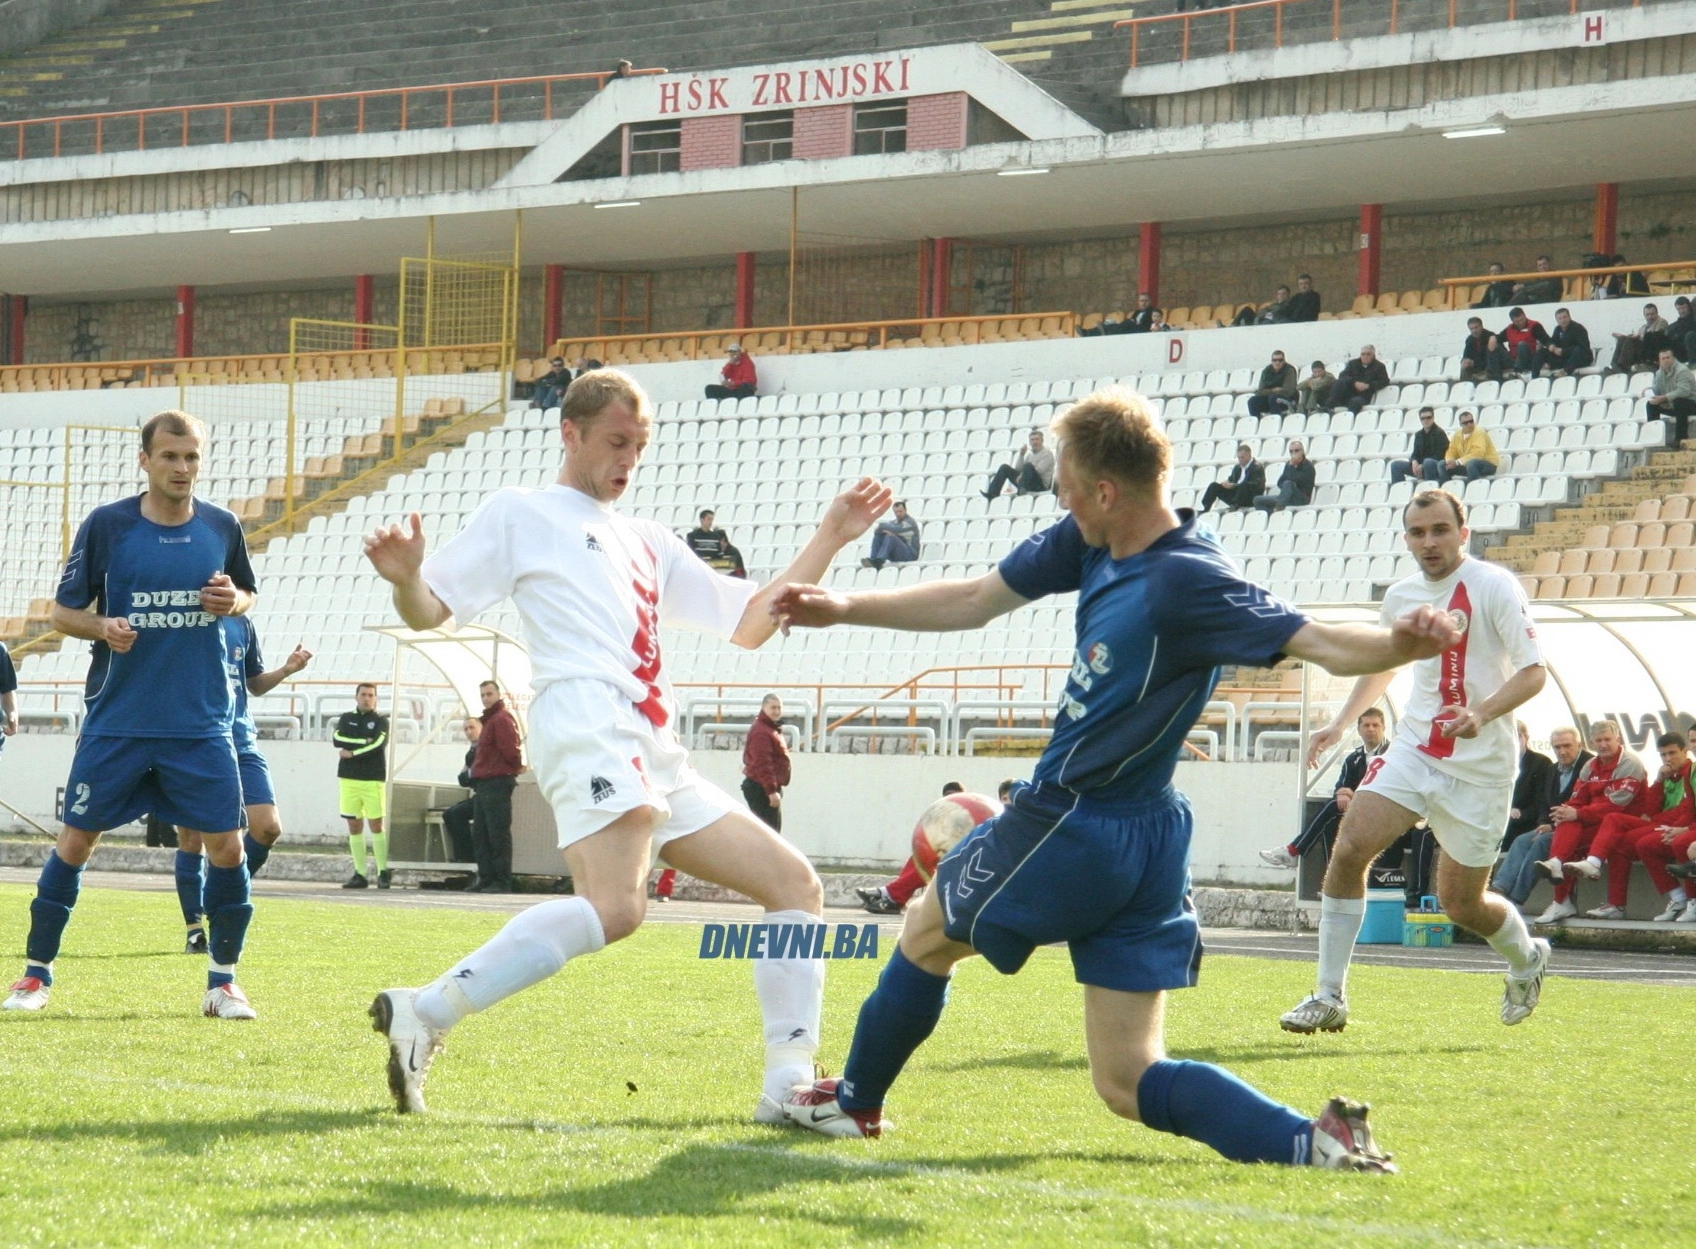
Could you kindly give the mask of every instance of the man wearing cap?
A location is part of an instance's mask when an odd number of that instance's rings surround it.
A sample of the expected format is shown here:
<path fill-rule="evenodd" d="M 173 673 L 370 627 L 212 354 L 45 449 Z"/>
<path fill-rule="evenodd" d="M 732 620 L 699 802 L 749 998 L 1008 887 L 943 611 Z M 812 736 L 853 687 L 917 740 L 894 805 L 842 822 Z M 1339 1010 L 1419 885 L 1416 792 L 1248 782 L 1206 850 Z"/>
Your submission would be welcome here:
<path fill-rule="evenodd" d="M 750 356 L 743 351 L 739 343 L 731 343 L 728 348 L 728 359 L 721 372 L 721 384 L 710 385 L 705 388 L 706 398 L 713 399 L 741 398 L 755 396 L 757 388 L 757 378 L 755 366 Z"/>

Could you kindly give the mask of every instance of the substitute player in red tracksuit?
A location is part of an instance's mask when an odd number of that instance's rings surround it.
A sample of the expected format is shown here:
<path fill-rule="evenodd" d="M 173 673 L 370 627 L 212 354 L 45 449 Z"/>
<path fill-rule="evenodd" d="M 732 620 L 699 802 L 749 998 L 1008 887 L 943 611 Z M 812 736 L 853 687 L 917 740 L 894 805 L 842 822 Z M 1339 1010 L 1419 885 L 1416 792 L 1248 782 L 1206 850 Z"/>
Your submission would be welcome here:
<path fill-rule="evenodd" d="M 1670 731 L 1659 736 L 1656 744 L 1663 764 L 1655 782 L 1646 789 L 1641 805 L 1646 811 L 1642 816 L 1616 812 L 1602 817 L 1587 860 L 1592 864 L 1607 864 L 1608 884 L 1607 904 L 1585 913 L 1592 919 L 1625 919 L 1632 861 L 1640 859 L 1639 840 L 1662 844 L 1669 830 L 1675 834 L 1696 824 L 1691 785 L 1692 761 L 1684 734 Z M 1669 883 L 1661 892 L 1678 894 L 1656 919 L 1665 922 L 1675 919 L 1683 909 L 1683 889 Z"/>
<path fill-rule="evenodd" d="M 1596 755 L 1582 770 L 1568 803 L 1552 808 L 1549 816 L 1555 821 L 1550 858 L 1537 864 L 1539 872 L 1555 882 L 1554 901 L 1535 922 L 1553 923 L 1579 914 L 1571 897 L 1577 878 L 1599 879 L 1602 868 L 1586 856 L 1605 816 L 1619 813 L 1640 815 L 1647 775 L 1640 761 L 1624 748 L 1623 737 L 1617 725 L 1603 721 L 1592 727 L 1591 736 Z"/>
<path fill-rule="evenodd" d="M 1688 824 L 1682 827 L 1670 825 L 1656 828 L 1640 834 L 1636 844 L 1636 853 L 1649 872 L 1656 888 L 1668 896 L 1668 907 L 1654 920 L 1696 924 L 1696 903 L 1689 900 L 1692 890 L 1691 877 L 1696 876 L 1696 828 Z M 1685 878 L 1682 883 L 1672 875 L 1675 870 L 1681 872 Z"/>

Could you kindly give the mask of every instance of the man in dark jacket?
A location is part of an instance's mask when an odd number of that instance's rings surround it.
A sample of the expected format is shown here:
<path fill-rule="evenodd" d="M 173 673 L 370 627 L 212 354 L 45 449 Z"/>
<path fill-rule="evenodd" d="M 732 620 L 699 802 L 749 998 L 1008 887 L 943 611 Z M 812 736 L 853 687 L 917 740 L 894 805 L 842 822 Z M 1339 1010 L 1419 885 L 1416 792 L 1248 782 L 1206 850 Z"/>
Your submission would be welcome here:
<path fill-rule="evenodd" d="M 1389 385 L 1389 375 L 1385 366 L 1376 356 L 1374 346 L 1366 345 L 1361 349 L 1360 356 L 1346 365 L 1331 393 L 1329 404 L 1332 409 L 1346 406 L 1358 413 L 1362 407 L 1371 402 L 1376 393 Z"/>
<path fill-rule="evenodd" d="M 763 700 L 760 710 L 749 730 L 744 746 L 742 794 L 752 813 L 777 832 L 781 832 L 782 822 L 781 808 L 782 792 L 791 780 L 791 765 L 787 745 L 781 732 L 783 705 L 779 695 L 769 693 Z"/>
<path fill-rule="evenodd" d="M 512 849 L 511 832 L 512 798 L 517 776 L 524 770 L 520 737 L 516 719 L 501 698 L 499 686 L 491 680 L 480 683 L 479 694 L 484 708 L 476 751 L 469 770 L 473 793 L 473 843 L 478 869 L 477 881 L 467 888 L 480 892 L 503 893 L 512 891 Z"/>
<path fill-rule="evenodd" d="M 1262 371 L 1256 391 L 1247 400 L 1248 415 L 1256 417 L 1268 414 L 1281 415 L 1291 410 L 1297 398 L 1299 379 L 1296 369 L 1286 361 L 1284 351 L 1274 351 L 1267 366 Z"/>
<path fill-rule="evenodd" d="M 1259 852 L 1260 859 L 1270 867 L 1293 868 L 1309 848 L 1322 842 L 1328 860 L 1343 813 L 1347 810 L 1366 773 L 1370 761 L 1384 754 L 1390 744 L 1383 712 L 1374 707 L 1363 712 L 1357 721 L 1356 727 L 1362 744 L 1346 756 L 1338 775 L 1332 799 L 1318 812 L 1293 843 Z"/>
<path fill-rule="evenodd" d="M 1236 463 L 1224 481 L 1209 484 L 1203 496 L 1199 511 L 1204 514 L 1210 511 L 1215 501 L 1223 501 L 1228 509 L 1234 507 L 1251 507 L 1254 501 L 1265 489 L 1265 467 L 1254 459 L 1252 451 L 1245 443 L 1237 447 Z"/>
<path fill-rule="evenodd" d="M 1546 370 L 1555 375 L 1574 373 L 1593 364 L 1594 356 L 1586 327 L 1573 320 L 1569 309 L 1562 307 L 1555 312 L 1556 328 L 1538 353 L 1533 368 L 1533 376 Z"/>
<path fill-rule="evenodd" d="M 1696 363 L 1696 320 L 1689 297 L 1680 295 L 1675 301 L 1675 317 L 1669 324 L 1666 332 L 1677 360 L 1688 365 Z"/>
<path fill-rule="evenodd" d="M 1487 286 L 1483 298 L 1471 306 L 1475 308 L 1493 308 L 1510 306 L 1514 299 L 1515 284 L 1506 280 L 1491 281 Z M 1502 262 L 1492 262 L 1488 268 L 1489 275 L 1494 278 L 1501 275 L 1506 271 Z"/>
<path fill-rule="evenodd" d="M 1274 491 L 1258 495 L 1254 500 L 1255 506 L 1269 513 L 1293 506 L 1304 506 L 1311 503 L 1315 488 L 1315 466 L 1307 459 L 1302 441 L 1292 439 L 1289 445 L 1289 457 L 1282 470 Z"/>
<path fill-rule="evenodd" d="M 1321 309 L 1321 295 L 1313 288 L 1313 280 L 1310 275 L 1305 273 L 1298 276 L 1298 289 L 1289 299 L 1285 308 L 1288 321 L 1292 323 L 1317 322 Z"/>
<path fill-rule="evenodd" d="M 1584 767 L 1595 755 L 1584 749 L 1577 729 L 1563 726 L 1550 732 L 1550 745 L 1555 757 L 1546 781 L 1547 787 L 1538 805 L 1538 822 L 1527 833 L 1514 839 L 1503 862 L 1498 866 L 1491 888 L 1523 907 L 1539 877 L 1535 864 L 1549 854 L 1553 836 L 1553 825 L 1549 813 L 1551 808 L 1568 802 Z M 1516 784 L 1515 805 L 1519 803 L 1519 791 Z"/>
<path fill-rule="evenodd" d="M 560 356 L 550 360 L 550 372 L 535 382 L 531 408 L 544 409 L 559 407 L 565 391 L 573 379 L 572 371 Z"/>
<path fill-rule="evenodd" d="M 726 532 L 716 526 L 716 515 L 711 509 L 703 509 L 698 516 L 698 528 L 689 532 L 685 540 L 698 557 L 715 569 L 733 576 L 746 577 L 746 571 L 742 555 L 731 543 Z"/>
<path fill-rule="evenodd" d="M 442 811 L 442 821 L 451 841 L 452 860 L 459 863 L 475 861 L 475 844 L 473 835 L 474 797 L 468 797 Z M 468 716 L 463 723 L 463 731 L 468 744 L 463 767 L 457 778 L 457 784 L 470 791 L 473 787 L 471 774 L 482 726 L 481 719 Z M 475 884 L 476 878 L 472 877 L 466 883 L 467 888 Z"/>
<path fill-rule="evenodd" d="M 1464 342 L 1461 356 L 1460 381 L 1475 381 L 1481 378 L 1499 381 L 1508 364 L 1507 354 L 1496 336 L 1486 330 L 1481 318 L 1475 316 L 1468 319 L 1468 335 Z"/>
<path fill-rule="evenodd" d="M 1420 427 L 1413 437 L 1408 459 L 1391 461 L 1391 484 L 1399 483 L 1410 476 L 1416 479 L 1422 478 L 1426 460 L 1435 459 L 1440 465 L 1448 452 L 1449 436 L 1436 424 L 1434 408 L 1424 407 L 1419 410 Z"/>
<path fill-rule="evenodd" d="M 1529 730 L 1524 721 L 1517 724 L 1520 747 L 1520 757 L 1509 820 L 1501 846 L 1502 851 L 1508 851 L 1513 843 L 1545 822 L 1555 789 L 1554 781 L 1556 770 L 1554 761 L 1542 754 L 1530 749 Z"/>
<path fill-rule="evenodd" d="M 1535 278 L 1514 287 L 1513 301 L 1527 303 L 1545 303 L 1558 301 L 1563 295 L 1563 282 L 1559 277 Z M 1535 266 L 1537 273 L 1546 273 L 1552 269 L 1552 258 L 1546 255 L 1536 257 Z"/>

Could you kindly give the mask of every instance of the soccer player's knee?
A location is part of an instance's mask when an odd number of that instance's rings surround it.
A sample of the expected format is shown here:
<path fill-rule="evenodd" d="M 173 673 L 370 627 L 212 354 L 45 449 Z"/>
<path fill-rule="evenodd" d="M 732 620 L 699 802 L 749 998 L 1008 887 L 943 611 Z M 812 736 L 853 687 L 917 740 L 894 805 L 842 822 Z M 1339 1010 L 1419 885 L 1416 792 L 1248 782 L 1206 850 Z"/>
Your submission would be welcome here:
<path fill-rule="evenodd" d="M 1135 1063 L 1129 1066 L 1115 1067 L 1111 1072 L 1098 1069 L 1092 1072 L 1093 1083 L 1097 1093 L 1111 1112 L 1120 1117 L 1141 1122 L 1138 1092 L 1141 1077 L 1148 1064 L 1144 1063 Z"/>
<path fill-rule="evenodd" d="M 61 860 L 70 866 L 79 867 L 87 863 L 101 834 L 73 828 L 67 825 L 63 827 L 56 843 L 55 852 Z"/>
<path fill-rule="evenodd" d="M 605 941 L 609 944 L 629 936 L 639 928 L 645 918 L 646 900 L 639 892 L 605 897 L 595 897 L 590 900 L 600 921 Z"/>

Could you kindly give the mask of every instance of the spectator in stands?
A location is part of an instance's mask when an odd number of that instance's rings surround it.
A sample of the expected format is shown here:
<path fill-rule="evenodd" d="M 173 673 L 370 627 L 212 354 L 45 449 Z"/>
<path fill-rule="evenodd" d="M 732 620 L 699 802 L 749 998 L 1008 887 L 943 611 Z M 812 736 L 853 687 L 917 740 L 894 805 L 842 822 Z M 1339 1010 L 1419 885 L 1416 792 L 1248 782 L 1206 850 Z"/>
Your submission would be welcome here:
<path fill-rule="evenodd" d="M 468 797 L 442 811 L 441 818 L 451 841 L 453 861 L 463 863 L 475 861 L 476 857 L 473 828 L 475 797 Z M 473 790 L 472 771 L 483 722 L 479 718 L 467 716 L 462 727 L 468 746 L 463 767 L 457 778 L 457 783 L 464 789 Z M 463 887 L 470 888 L 478 879 L 473 876 L 466 879 Z"/>
<path fill-rule="evenodd" d="M 1518 840 L 1541 825 L 1546 817 L 1556 766 L 1550 758 L 1530 748 L 1529 727 L 1522 721 L 1517 721 L 1520 751 L 1519 764 L 1509 817 L 1501 847 L 1505 853 Z M 1572 733 L 1573 742 L 1576 749 L 1576 733 Z"/>
<path fill-rule="evenodd" d="M 546 409 L 559 407 L 564 392 L 574 378 L 562 357 L 555 357 L 550 361 L 551 371 L 535 382 L 533 396 L 530 407 L 534 409 Z"/>
<path fill-rule="evenodd" d="M 1009 483 L 1015 486 L 1017 495 L 1043 493 L 1052 489 L 1055 470 L 1054 452 L 1044 446 L 1044 432 L 1038 428 L 1029 432 L 1027 445 L 1017 450 L 1010 463 L 1003 463 L 996 469 L 982 495 L 992 501 L 1000 496 Z"/>
<path fill-rule="evenodd" d="M 1675 317 L 1666 331 L 1676 358 L 1686 364 L 1696 364 L 1696 315 L 1693 315 L 1691 302 L 1688 297 L 1680 295 L 1675 301 Z"/>
<path fill-rule="evenodd" d="M 1453 478 L 1464 476 L 1468 482 L 1495 475 L 1500 462 L 1500 454 L 1488 432 L 1477 426 L 1474 413 L 1464 410 L 1459 417 L 1459 430 L 1451 440 L 1441 461 L 1427 460 L 1424 465 L 1423 479 L 1445 483 Z"/>
<path fill-rule="evenodd" d="M 1482 319 L 1475 316 L 1467 319 L 1468 334 L 1463 346 L 1460 369 L 1460 381 L 1476 381 L 1482 378 L 1499 381 L 1507 365 L 1507 356 L 1497 337 L 1485 330 Z"/>
<path fill-rule="evenodd" d="M 1583 747 L 1578 730 L 1563 726 L 1550 733 L 1550 744 L 1555 756 L 1554 771 L 1542 802 L 1538 822 L 1529 834 L 1512 842 L 1492 881 L 1492 888 L 1523 908 L 1540 875 L 1535 866 L 1548 852 L 1554 834 L 1548 811 L 1568 801 L 1584 766 L 1595 756 Z"/>
<path fill-rule="evenodd" d="M 1268 414 L 1279 415 L 1286 413 L 1295 405 L 1299 392 L 1299 379 L 1296 369 L 1286 361 L 1285 353 L 1281 350 L 1272 352 L 1269 364 L 1262 370 L 1256 390 L 1247 400 L 1248 415 L 1256 417 Z"/>
<path fill-rule="evenodd" d="M 1667 422 L 1667 446 L 1678 447 L 1687 438 L 1689 417 L 1696 414 L 1696 378 L 1688 366 L 1678 362 L 1670 345 L 1662 348 L 1659 354 L 1659 365 L 1646 401 L 1647 419 L 1658 419 Z"/>
<path fill-rule="evenodd" d="M 1535 376 L 1546 370 L 1552 375 L 1573 374 L 1594 364 L 1594 356 L 1586 327 L 1574 321 L 1568 308 L 1563 307 L 1556 310 L 1556 328 L 1538 353 L 1532 371 Z"/>
<path fill-rule="evenodd" d="M 1245 304 L 1239 310 L 1231 324 L 1238 327 L 1256 324 L 1277 324 L 1286 323 L 1289 319 L 1286 312 L 1290 291 L 1287 286 L 1281 285 L 1276 288 L 1274 298 L 1262 309 L 1257 310 L 1254 304 Z"/>
<path fill-rule="evenodd" d="M 698 516 L 698 528 L 689 532 L 685 540 L 698 557 L 714 568 L 733 576 L 746 577 L 746 570 L 742 555 L 731 543 L 726 532 L 716 527 L 715 514 L 711 509 L 703 509 Z"/>
<path fill-rule="evenodd" d="M 1652 368 L 1661 347 L 1668 344 L 1667 335 L 1669 325 L 1659 314 L 1655 304 L 1644 304 L 1644 322 L 1629 333 L 1614 332 L 1615 347 L 1612 361 L 1608 371 L 1612 373 L 1647 371 Z"/>
<path fill-rule="evenodd" d="M 480 684 L 479 693 L 484 710 L 481 716 L 482 727 L 469 773 L 473 791 L 473 841 L 478 870 L 477 881 L 467 888 L 478 892 L 500 893 L 512 892 L 512 796 L 518 777 L 524 770 L 521 741 L 516 719 L 506 705 L 496 682 L 488 679 Z"/>
<path fill-rule="evenodd" d="M 1392 485 L 1411 477 L 1417 480 L 1427 479 L 1427 465 L 1439 465 L 1447 457 L 1450 441 L 1446 432 L 1436 424 L 1434 408 L 1422 407 L 1418 414 L 1420 428 L 1413 436 L 1409 458 L 1392 462 L 1390 468 Z"/>
<path fill-rule="evenodd" d="M 603 362 L 597 359 L 586 357 L 580 357 L 577 366 L 576 377 L 580 378 L 591 372 L 604 368 Z"/>
<path fill-rule="evenodd" d="M 920 545 L 920 526 L 909 514 L 905 502 L 897 501 L 893 506 L 893 518 L 879 522 L 875 530 L 869 557 L 862 559 L 861 566 L 881 570 L 886 562 L 898 563 L 918 560 Z"/>
<path fill-rule="evenodd" d="M 752 358 L 744 351 L 739 343 L 731 343 L 728 348 L 728 360 L 721 370 L 721 383 L 705 387 L 705 397 L 712 399 L 742 398 L 754 396 L 757 392 L 757 372 Z"/>
<path fill-rule="evenodd" d="M 18 717 L 16 695 L 18 684 L 14 665 L 8 649 L 4 644 L 0 644 L 0 752 L 4 749 L 5 739 L 15 735 L 18 729 Z"/>
<path fill-rule="evenodd" d="M 1495 338 L 1505 352 L 1508 367 L 1515 372 L 1529 373 L 1534 370 L 1540 349 L 1550 342 L 1548 333 L 1540 323 L 1529 318 L 1523 308 L 1516 306 L 1509 312 L 1510 322 Z"/>
<path fill-rule="evenodd" d="M 1513 303 L 1515 286 L 1511 281 L 1499 280 L 1488 283 L 1483 298 L 1471 306 L 1475 308 L 1486 308 L 1507 307 Z M 1491 277 L 1499 277 L 1506 271 L 1504 266 L 1500 261 L 1489 263 L 1488 272 Z"/>
<path fill-rule="evenodd" d="M 1545 303 L 1558 301 L 1563 295 L 1563 283 L 1560 277 L 1535 278 L 1515 286 L 1512 298 L 1514 302 L 1529 303 Z M 1545 273 L 1553 268 L 1550 256 L 1542 255 L 1536 258 L 1535 265 L 1537 273 Z"/>
<path fill-rule="evenodd" d="M 1253 505 L 1269 513 L 1294 506 L 1304 506 L 1311 503 L 1315 488 L 1315 466 L 1306 458 L 1304 446 L 1300 440 L 1292 439 L 1289 445 L 1289 457 L 1284 466 L 1274 490 L 1254 497 Z"/>
<path fill-rule="evenodd" d="M 1287 845 L 1259 852 L 1260 859 L 1269 866 L 1287 869 L 1296 867 L 1303 854 L 1315 844 L 1322 844 L 1328 862 L 1335 839 L 1336 831 L 1365 775 L 1370 761 L 1384 754 L 1389 745 L 1384 713 L 1376 707 L 1370 707 L 1357 718 L 1356 729 L 1362 743 L 1345 757 L 1338 775 L 1332 798 L 1306 826 L 1296 840 Z"/>
<path fill-rule="evenodd" d="M 1598 273 L 1590 276 L 1586 298 L 1590 300 L 1602 300 L 1622 297 L 1625 293 L 1624 275 L 1616 273 Z M 1613 257 L 1607 253 L 1591 252 L 1584 256 L 1580 266 L 1585 269 L 1605 269 L 1613 266 Z"/>
<path fill-rule="evenodd" d="M 1641 270 L 1632 270 L 1619 275 L 1623 285 L 1621 296 L 1632 297 L 1647 295 L 1652 292 L 1646 274 Z M 1628 263 L 1627 258 L 1622 254 L 1616 254 L 1611 257 L 1612 267 L 1624 268 Z"/>
<path fill-rule="evenodd" d="M 1542 875 L 1554 881 L 1554 901 L 1535 922 L 1553 923 L 1579 914 L 1571 896 L 1578 878 L 1600 879 L 1601 871 L 1584 857 L 1596 835 L 1603 817 L 1617 812 L 1633 812 L 1639 803 L 1647 782 L 1646 771 L 1635 755 L 1625 749 L 1620 726 L 1608 720 L 1593 725 L 1590 737 L 1596 756 L 1585 765 L 1567 803 L 1552 806 L 1549 817 L 1553 827 L 1549 858 L 1534 865 Z"/>
<path fill-rule="evenodd" d="M 782 792 L 791 781 L 791 762 L 787 744 L 781 731 L 784 710 L 781 696 L 769 692 L 762 701 L 761 708 L 750 727 L 744 744 L 742 794 L 751 812 L 776 832 L 782 829 Z"/>
<path fill-rule="evenodd" d="M 1155 306 L 1151 295 L 1147 292 L 1138 292 L 1136 308 L 1124 322 L 1120 333 L 1147 333 L 1163 326 L 1161 309 Z"/>
<path fill-rule="evenodd" d="M 1671 843 L 1696 823 L 1696 809 L 1692 802 L 1692 764 L 1687 737 L 1676 731 L 1660 734 L 1655 741 L 1662 765 L 1655 781 L 1647 787 L 1638 814 L 1618 812 L 1604 816 L 1586 860 L 1593 866 L 1607 868 L 1608 887 L 1606 904 L 1585 912 L 1587 919 L 1625 920 L 1632 863 L 1639 860 L 1652 865 L 1655 856 L 1642 856 L 1640 837 L 1652 843 Z M 1666 908 L 1652 919 L 1657 922 L 1676 921 L 1685 908 L 1685 887 L 1650 869 L 1658 889 L 1669 896 Z"/>
<path fill-rule="evenodd" d="M 1370 402 L 1378 391 L 1389 385 L 1389 374 L 1383 362 L 1377 359 L 1373 345 L 1362 346 L 1359 357 L 1345 366 L 1328 399 L 1329 407 L 1333 409 L 1346 406 L 1356 413 Z"/>
<path fill-rule="evenodd" d="M 1208 513 L 1216 501 L 1223 501 L 1227 508 L 1249 508 L 1265 489 L 1265 468 L 1254 458 L 1252 450 L 1247 444 L 1239 444 L 1236 453 L 1236 463 L 1223 481 L 1216 481 L 1208 485 L 1203 495 L 1200 507 L 1201 514 Z"/>
<path fill-rule="evenodd" d="M 1286 307 L 1288 321 L 1292 323 L 1317 322 L 1321 309 L 1321 295 L 1314 289 L 1312 276 L 1304 273 L 1298 276 L 1298 287 L 1296 292 L 1290 299 Z"/>
<path fill-rule="evenodd" d="M 1297 410 L 1304 414 L 1325 408 L 1330 393 L 1337 379 L 1329 373 L 1324 360 L 1314 360 L 1310 367 L 1310 376 L 1298 384 Z"/>

